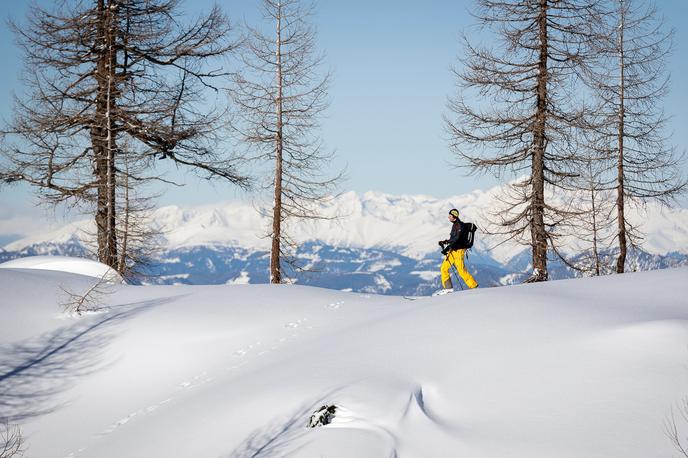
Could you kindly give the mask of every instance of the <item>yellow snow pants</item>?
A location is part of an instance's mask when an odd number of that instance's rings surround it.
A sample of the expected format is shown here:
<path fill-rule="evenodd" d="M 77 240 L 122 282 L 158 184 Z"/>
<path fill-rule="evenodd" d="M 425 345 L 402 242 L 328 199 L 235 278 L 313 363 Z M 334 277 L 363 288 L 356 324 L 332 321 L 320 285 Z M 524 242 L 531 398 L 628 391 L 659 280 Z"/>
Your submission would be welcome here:
<path fill-rule="evenodd" d="M 449 252 L 442 264 L 440 268 L 442 285 L 443 288 L 452 288 L 451 274 L 450 272 L 451 266 L 453 263 L 456 267 L 460 276 L 469 288 L 474 289 L 479 285 L 472 276 L 466 269 L 464 263 L 465 249 L 457 249 Z"/>

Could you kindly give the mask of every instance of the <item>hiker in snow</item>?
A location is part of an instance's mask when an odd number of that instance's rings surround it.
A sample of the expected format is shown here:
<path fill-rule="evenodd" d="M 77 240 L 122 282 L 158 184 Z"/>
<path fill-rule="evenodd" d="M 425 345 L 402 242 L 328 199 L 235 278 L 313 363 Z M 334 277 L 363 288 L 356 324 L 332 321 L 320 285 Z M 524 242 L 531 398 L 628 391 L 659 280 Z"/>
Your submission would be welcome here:
<path fill-rule="evenodd" d="M 465 269 L 464 260 L 467 247 L 468 234 L 470 223 L 463 223 L 459 218 L 459 211 L 456 209 L 450 209 L 448 218 L 452 225 L 450 236 L 449 240 L 440 241 L 439 244 L 442 248 L 442 253 L 446 256 L 440 268 L 442 287 L 444 291 L 448 292 L 453 289 L 450 272 L 452 264 L 455 265 L 460 276 L 468 287 L 472 289 L 478 287 L 478 284 L 469 272 Z"/>

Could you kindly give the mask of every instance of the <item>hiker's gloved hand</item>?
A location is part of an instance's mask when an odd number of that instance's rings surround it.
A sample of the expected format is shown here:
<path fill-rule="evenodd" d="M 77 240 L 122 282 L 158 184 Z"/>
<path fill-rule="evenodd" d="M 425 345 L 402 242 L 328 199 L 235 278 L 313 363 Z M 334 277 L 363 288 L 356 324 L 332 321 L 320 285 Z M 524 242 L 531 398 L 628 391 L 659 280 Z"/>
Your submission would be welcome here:
<path fill-rule="evenodd" d="M 444 249 L 444 245 L 446 244 L 446 241 L 444 240 L 440 241 L 438 241 L 438 245 L 443 249 Z"/>

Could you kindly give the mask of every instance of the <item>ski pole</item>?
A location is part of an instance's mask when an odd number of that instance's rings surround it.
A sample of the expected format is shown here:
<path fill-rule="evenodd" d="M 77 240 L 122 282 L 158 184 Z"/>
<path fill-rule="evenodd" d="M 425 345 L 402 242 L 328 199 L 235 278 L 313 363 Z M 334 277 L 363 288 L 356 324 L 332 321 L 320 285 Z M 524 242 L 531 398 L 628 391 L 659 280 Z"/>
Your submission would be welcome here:
<path fill-rule="evenodd" d="M 463 286 L 462 285 L 461 280 L 458 274 L 458 271 L 455 265 L 452 264 L 453 266 L 454 273 L 456 277 L 458 283 L 460 287 L 460 290 L 463 290 Z"/>

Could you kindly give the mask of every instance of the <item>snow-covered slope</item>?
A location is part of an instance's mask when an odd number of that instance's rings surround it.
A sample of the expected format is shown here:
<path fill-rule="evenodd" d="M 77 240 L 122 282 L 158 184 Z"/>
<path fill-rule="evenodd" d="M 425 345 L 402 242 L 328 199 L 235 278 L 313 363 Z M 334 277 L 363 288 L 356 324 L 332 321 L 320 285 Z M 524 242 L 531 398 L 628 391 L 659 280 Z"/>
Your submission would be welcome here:
<path fill-rule="evenodd" d="M 429 253 L 437 251 L 437 240 L 445 239 L 448 234 L 447 211 L 453 207 L 460 208 L 463 219 L 483 224 L 483 212 L 495 209 L 495 194 L 499 192 L 499 187 L 488 191 L 479 191 L 446 199 L 407 195 L 397 196 L 374 192 L 359 194 L 352 192 L 342 194 L 324 206 L 321 211 L 327 215 L 340 215 L 340 219 L 332 221 L 308 221 L 295 223 L 289 230 L 298 242 L 318 242 L 336 247 L 373 248 L 393 249 L 400 254 L 418 259 Z M 230 246 L 256 250 L 269 250 L 269 240 L 264 238 L 269 223 L 251 203 L 228 202 L 192 208 L 169 206 L 158 209 L 153 219 L 165 232 L 167 250 L 196 246 Z M 628 210 L 635 224 L 643 222 L 643 228 L 647 233 L 643 248 L 649 253 L 664 255 L 670 252 L 688 253 L 688 209 L 664 209 L 656 205 L 649 205 L 646 210 Z M 89 220 L 71 224 L 54 231 L 36 231 L 4 247 L 7 251 L 18 251 L 28 246 L 46 242 L 62 242 L 79 239 L 80 235 L 79 227 L 92 230 Z M 494 247 L 498 243 L 481 232 L 477 238 L 476 251 L 486 252 L 490 247 L 490 257 L 503 264 L 522 251 L 524 247 L 507 243 Z"/>
<path fill-rule="evenodd" d="M 121 283 L 125 280 L 115 270 L 104 264 L 89 259 L 60 256 L 31 256 L 0 263 L 0 269 L 21 269 L 46 270 L 73 273 L 81 275 L 105 280 L 110 282 Z"/>
<path fill-rule="evenodd" d="M 472 291 L 415 301 L 294 286 L 247 285 L 114 287 L 103 313 L 70 318 L 61 314 L 56 297 L 60 285 L 84 289 L 94 280 L 60 272 L 0 269 L 0 404 L 2 414 L 21 426 L 30 457 L 50 457 L 364 457 L 622 457 L 672 456 L 674 451 L 663 431 L 664 421 L 688 391 L 688 269 L 679 269 Z M 338 406 L 333 423 L 316 429 L 305 428 L 310 414 L 325 403 Z"/>

